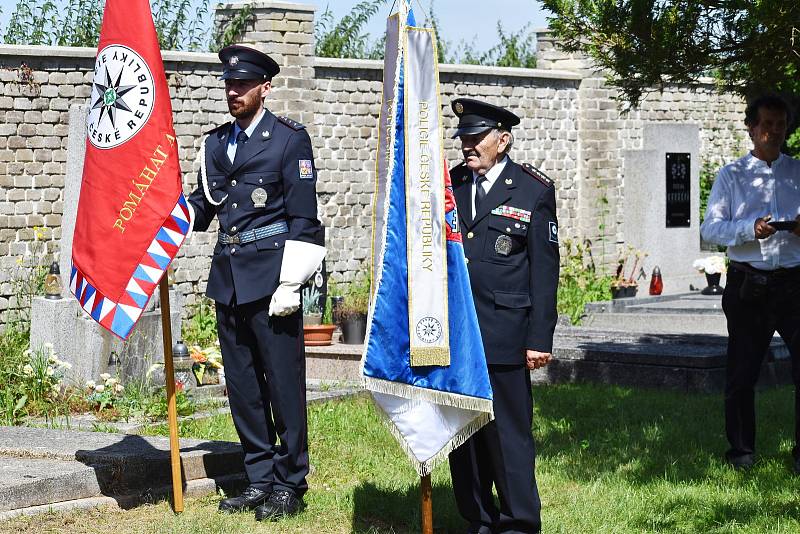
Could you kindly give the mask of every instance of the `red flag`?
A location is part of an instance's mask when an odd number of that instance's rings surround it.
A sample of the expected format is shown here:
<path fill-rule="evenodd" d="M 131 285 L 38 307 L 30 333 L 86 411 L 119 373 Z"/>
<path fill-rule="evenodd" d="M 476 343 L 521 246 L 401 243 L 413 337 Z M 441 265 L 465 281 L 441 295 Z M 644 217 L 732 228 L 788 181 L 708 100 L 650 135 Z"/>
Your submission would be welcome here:
<path fill-rule="evenodd" d="M 87 120 L 87 142 L 82 184 L 73 243 L 70 288 L 86 312 L 102 325 L 121 338 L 127 338 L 146 304 L 184 240 L 189 227 L 188 209 L 182 193 L 178 149 L 165 73 L 148 0 L 106 0 Z"/>

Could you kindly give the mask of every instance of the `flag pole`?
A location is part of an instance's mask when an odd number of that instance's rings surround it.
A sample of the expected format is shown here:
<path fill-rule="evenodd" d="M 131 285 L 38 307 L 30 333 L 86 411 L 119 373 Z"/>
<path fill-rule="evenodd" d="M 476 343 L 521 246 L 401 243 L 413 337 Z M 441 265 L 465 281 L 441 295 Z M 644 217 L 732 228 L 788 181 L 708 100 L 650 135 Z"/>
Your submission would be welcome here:
<path fill-rule="evenodd" d="M 168 414 L 168 422 L 170 438 L 170 456 L 173 491 L 173 509 L 176 514 L 184 511 L 181 471 L 180 450 L 178 435 L 176 401 L 176 394 L 172 350 L 172 341 L 168 279 L 168 272 L 166 272 L 159 283 L 164 354 L 164 361 Z"/>
<path fill-rule="evenodd" d="M 421 477 L 421 504 L 422 534 L 433 534 L 432 505 L 432 498 L 431 475 L 429 474 Z"/>

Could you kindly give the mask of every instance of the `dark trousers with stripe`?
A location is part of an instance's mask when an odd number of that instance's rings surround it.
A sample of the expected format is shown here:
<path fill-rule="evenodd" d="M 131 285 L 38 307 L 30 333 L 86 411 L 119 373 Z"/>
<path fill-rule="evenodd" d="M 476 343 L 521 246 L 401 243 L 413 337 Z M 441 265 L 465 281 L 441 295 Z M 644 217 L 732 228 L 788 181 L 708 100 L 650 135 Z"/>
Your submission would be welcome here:
<path fill-rule="evenodd" d="M 285 317 L 272 317 L 268 315 L 269 297 L 241 305 L 216 304 L 219 337 L 224 364 L 230 407 L 234 423 L 244 451 L 245 468 L 250 484 L 262 490 L 289 490 L 301 498 L 307 489 L 306 477 L 309 469 L 307 427 L 304 346 L 302 332 L 302 316 L 300 311 Z"/>
<path fill-rule="evenodd" d="M 729 335 L 727 357 L 725 396 L 725 417 L 726 433 L 730 446 L 726 456 L 732 458 L 755 453 L 755 389 L 763 361 L 775 332 L 779 333 L 789 348 L 792 361 L 792 376 L 795 387 L 795 457 L 799 457 L 798 443 L 800 443 L 800 408 L 800 272 L 782 276 L 772 276 L 763 297 L 756 300 L 742 301 L 740 290 L 745 279 L 745 273 L 733 267 L 728 272 L 722 303 L 726 318 Z"/>
<path fill-rule="evenodd" d="M 535 478 L 535 449 L 532 431 L 533 404 L 529 372 L 524 366 L 502 365 L 489 365 L 489 375 L 493 391 L 495 420 L 485 426 L 450 454 L 449 461 L 454 492 L 459 512 L 468 521 L 475 532 L 532 533 L 541 531 L 541 505 Z M 492 493 L 492 485 L 496 487 L 499 498 L 499 509 L 495 504 Z"/>

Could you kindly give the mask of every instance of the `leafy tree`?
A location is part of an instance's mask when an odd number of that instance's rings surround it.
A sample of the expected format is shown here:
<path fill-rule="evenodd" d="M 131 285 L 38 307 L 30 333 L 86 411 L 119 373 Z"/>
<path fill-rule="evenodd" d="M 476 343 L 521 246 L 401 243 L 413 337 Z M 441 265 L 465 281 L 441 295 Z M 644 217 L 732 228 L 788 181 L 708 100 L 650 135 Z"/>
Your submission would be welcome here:
<path fill-rule="evenodd" d="M 766 91 L 775 91 L 791 94 L 799 93 L 800 43 L 796 42 L 800 25 L 800 2 L 792 0 L 543 0 L 543 6 L 555 15 L 548 21 L 556 36 L 562 40 L 567 50 L 584 52 L 608 73 L 609 82 L 620 90 L 621 98 L 636 106 L 647 92 L 662 89 L 670 83 L 686 84 L 695 82 L 702 76 L 715 76 L 722 90 L 732 91 L 747 97 Z"/>
<path fill-rule="evenodd" d="M 354 6 L 352 10 L 336 23 L 328 5 L 315 24 L 316 53 L 318 57 L 355 58 L 368 58 L 377 59 L 383 56 L 383 45 L 380 41 L 374 45 L 370 46 L 368 33 L 364 33 L 364 28 L 368 22 L 388 0 L 363 0 Z"/>
<path fill-rule="evenodd" d="M 507 33 L 503 30 L 502 24 L 498 20 L 497 31 L 499 43 L 485 52 L 479 52 L 469 43 L 463 41 L 457 53 L 450 57 L 450 63 L 458 63 L 501 66 L 506 67 L 513 67 L 536 68 L 536 35 L 529 29 L 530 25 L 526 25 L 517 32 Z"/>
<path fill-rule="evenodd" d="M 97 46 L 102 19 L 104 0 L 19 0 L 12 14 L 4 35 L 4 42 L 8 44 L 29 45 L 84 46 L 93 47 Z M 151 7 L 161 49 L 200 50 L 207 35 L 208 0 L 201 0 L 195 9 L 193 0 L 151 0 Z"/>

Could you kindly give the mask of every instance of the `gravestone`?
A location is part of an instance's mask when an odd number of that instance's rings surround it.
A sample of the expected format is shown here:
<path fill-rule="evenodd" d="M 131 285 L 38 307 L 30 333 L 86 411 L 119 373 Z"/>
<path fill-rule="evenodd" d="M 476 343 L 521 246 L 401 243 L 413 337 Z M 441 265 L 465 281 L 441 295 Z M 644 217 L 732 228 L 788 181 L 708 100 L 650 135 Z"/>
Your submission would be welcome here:
<path fill-rule="evenodd" d="M 663 277 L 664 294 L 686 292 L 691 284 L 697 287 L 705 287 L 705 278 L 692 267 L 694 260 L 711 255 L 700 250 L 699 219 L 699 146 L 699 126 L 695 124 L 646 123 L 643 128 L 643 149 L 623 151 L 624 242 L 648 254 L 641 265 L 648 278 L 655 266 L 659 266 Z M 647 282 L 640 281 L 639 294 L 646 294 L 648 287 Z"/>
<path fill-rule="evenodd" d="M 59 246 L 59 264 L 63 287 L 61 299 L 33 298 L 31 313 L 31 350 L 38 350 L 48 343 L 52 345 L 57 356 L 73 365 L 67 378 L 79 384 L 91 379 L 97 380 L 101 373 L 118 374 L 124 382 L 131 378 L 143 378 L 151 365 L 163 361 L 163 347 L 159 295 L 156 291 L 127 341 L 119 339 L 89 317 L 69 291 L 72 242 L 75 227 L 85 154 L 87 105 L 72 105 L 69 111 L 69 129 L 67 155 L 67 170 L 64 187 L 64 207 L 61 238 Z M 176 292 L 170 290 L 171 324 L 173 342 L 180 337 L 182 300 Z M 152 377 L 155 384 L 163 383 L 163 372 L 158 372 Z"/>

